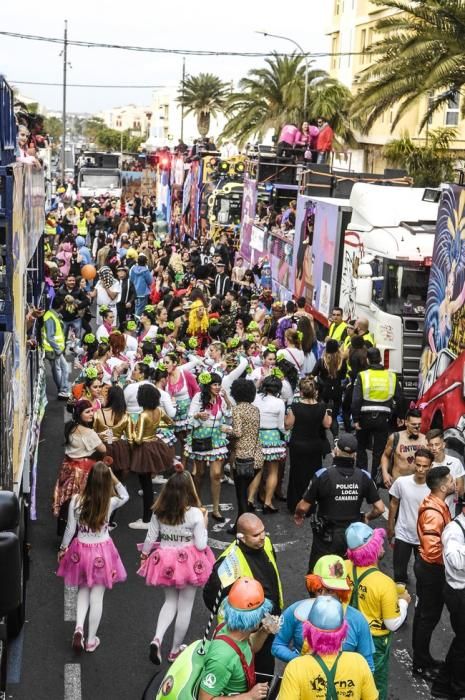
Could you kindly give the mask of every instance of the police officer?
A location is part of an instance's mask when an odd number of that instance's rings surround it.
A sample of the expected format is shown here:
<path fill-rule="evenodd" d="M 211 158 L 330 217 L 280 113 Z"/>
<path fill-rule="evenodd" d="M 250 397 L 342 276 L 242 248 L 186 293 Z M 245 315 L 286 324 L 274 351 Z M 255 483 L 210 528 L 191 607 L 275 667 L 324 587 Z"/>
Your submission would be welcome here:
<path fill-rule="evenodd" d="M 322 469 L 316 473 L 302 499 L 297 505 L 294 517 L 295 524 L 301 525 L 305 516 L 313 505 L 318 504 L 317 514 L 312 516 L 313 538 L 308 570 L 312 572 L 316 562 L 322 555 L 335 554 L 344 557 L 347 547 L 344 533 L 347 527 L 361 518 L 361 505 L 365 499 L 372 507 L 371 511 L 362 516 L 366 523 L 380 516 L 384 511 L 385 507 L 371 478 L 369 473 L 355 466 L 355 457 L 357 450 L 357 441 L 354 435 L 345 433 L 339 439 L 334 452 L 334 461 L 332 467 Z"/>
<path fill-rule="evenodd" d="M 335 340 L 340 344 L 343 343 L 347 335 L 347 324 L 343 320 L 343 309 L 340 307 L 334 307 L 331 315 L 332 321 L 329 330 L 328 337 Z"/>
<path fill-rule="evenodd" d="M 357 433 L 358 448 L 357 453 L 357 465 L 362 469 L 367 469 L 368 465 L 367 449 L 371 438 L 373 438 L 372 478 L 376 478 L 389 433 L 389 426 L 394 406 L 400 404 L 402 397 L 400 384 L 394 371 L 386 370 L 382 364 L 380 351 L 376 348 L 372 347 L 367 350 L 368 369 L 359 373 L 355 381 L 352 402 L 352 417 Z"/>

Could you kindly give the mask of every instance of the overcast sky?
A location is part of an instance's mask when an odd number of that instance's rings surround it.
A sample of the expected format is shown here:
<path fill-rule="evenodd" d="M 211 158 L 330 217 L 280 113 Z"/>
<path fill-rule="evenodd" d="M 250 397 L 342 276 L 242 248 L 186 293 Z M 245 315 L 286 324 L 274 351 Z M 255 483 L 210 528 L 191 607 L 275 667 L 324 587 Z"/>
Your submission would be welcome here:
<path fill-rule="evenodd" d="M 326 36 L 332 2 L 328 0 L 183 0 L 140 0 L 120 4 L 115 0 L 44 0 L 40 3 L 32 0 L 17 2 L 2 2 L 1 30 L 53 37 L 63 36 L 64 19 L 68 20 L 69 39 L 152 47 L 246 51 L 293 51 L 289 42 L 257 35 L 255 29 L 292 37 L 307 51 L 322 52 L 329 50 L 329 40 Z M 72 66 L 68 73 L 68 83 L 177 86 L 181 78 L 182 57 L 104 49 L 69 47 L 68 58 Z M 24 95 L 36 99 L 50 110 L 62 109 L 62 91 L 60 86 L 19 85 L 16 81 L 37 81 L 61 84 L 63 68 L 60 45 L 0 36 L 0 70 Z M 148 105 L 151 101 L 152 89 L 89 89 L 68 87 L 68 111 L 93 112 L 129 103 Z M 238 80 L 252 68 L 263 65 L 262 58 L 224 57 L 186 57 L 186 73 L 194 75 L 200 72 L 211 72 L 226 80 Z M 327 59 L 318 59 L 315 64 L 327 68 Z"/>

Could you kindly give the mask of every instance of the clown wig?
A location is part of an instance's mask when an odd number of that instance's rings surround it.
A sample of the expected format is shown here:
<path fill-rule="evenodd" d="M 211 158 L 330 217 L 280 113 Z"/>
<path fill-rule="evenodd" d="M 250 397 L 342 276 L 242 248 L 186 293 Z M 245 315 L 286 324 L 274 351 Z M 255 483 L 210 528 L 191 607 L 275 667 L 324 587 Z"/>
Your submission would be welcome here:
<path fill-rule="evenodd" d="M 224 618 L 229 630 L 234 631 L 252 631 L 258 628 L 263 618 L 267 613 L 271 613 L 273 606 L 271 601 L 265 598 L 264 603 L 257 608 L 250 610 L 240 610 L 231 606 L 227 599 L 222 603 Z"/>
<path fill-rule="evenodd" d="M 348 627 L 346 620 L 343 623 L 337 630 L 324 630 L 316 627 L 309 622 L 305 622 L 303 626 L 303 631 L 304 639 L 308 644 L 311 651 L 319 655 L 330 654 L 337 654 L 341 649 L 342 644 L 347 635 Z"/>
<path fill-rule="evenodd" d="M 311 597 L 315 597 L 318 592 L 324 590 L 326 595 L 326 591 L 335 590 L 337 594 L 338 600 L 343 604 L 349 602 L 351 595 L 351 590 L 329 589 L 325 586 L 321 577 L 314 574 L 310 574 L 305 577 L 306 585 L 308 591 Z"/>
<path fill-rule="evenodd" d="M 377 564 L 381 551 L 386 532 L 383 528 L 375 528 L 372 536 L 367 543 L 354 549 L 347 549 L 347 558 L 356 566 L 364 567 Z"/>
<path fill-rule="evenodd" d="M 200 299 L 193 302 L 189 313 L 189 319 L 187 331 L 187 334 L 191 336 L 196 335 L 200 333 L 207 333 L 209 325 L 209 319 L 203 303 Z M 197 313 L 198 309 L 203 307 L 205 312 L 199 320 Z"/>

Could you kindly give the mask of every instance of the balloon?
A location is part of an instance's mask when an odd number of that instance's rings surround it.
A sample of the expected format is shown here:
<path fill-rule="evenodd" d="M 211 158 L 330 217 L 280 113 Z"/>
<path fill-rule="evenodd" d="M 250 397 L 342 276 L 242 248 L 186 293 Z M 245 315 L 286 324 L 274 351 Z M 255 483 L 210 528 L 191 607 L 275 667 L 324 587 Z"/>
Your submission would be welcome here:
<path fill-rule="evenodd" d="M 95 278 L 97 273 L 96 269 L 93 265 L 89 264 L 85 264 L 81 269 L 81 273 L 82 277 L 87 280 L 91 280 Z"/>

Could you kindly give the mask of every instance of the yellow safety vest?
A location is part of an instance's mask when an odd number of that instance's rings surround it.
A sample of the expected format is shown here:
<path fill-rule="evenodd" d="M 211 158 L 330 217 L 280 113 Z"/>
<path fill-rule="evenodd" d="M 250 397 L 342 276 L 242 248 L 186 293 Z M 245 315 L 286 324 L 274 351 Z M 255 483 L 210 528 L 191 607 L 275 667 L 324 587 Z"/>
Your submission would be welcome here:
<path fill-rule="evenodd" d="M 341 343 L 342 336 L 347 327 L 346 323 L 342 321 L 341 323 L 337 325 L 334 323 L 331 324 L 329 330 L 329 337 Z"/>
<path fill-rule="evenodd" d="M 77 226 L 78 235 L 80 235 L 84 237 L 85 238 L 87 234 L 87 221 L 85 217 L 84 218 L 84 219 L 78 221 Z"/>
<path fill-rule="evenodd" d="M 57 227 L 55 226 L 53 226 L 46 222 L 44 231 L 46 236 L 52 236 L 56 235 L 57 231 Z"/>
<path fill-rule="evenodd" d="M 373 404 L 384 404 L 390 401 L 394 397 L 395 393 L 397 379 L 396 374 L 391 370 L 369 369 L 360 373 L 360 377 L 362 388 L 363 400 L 371 402 L 370 406 L 362 407 L 361 411 L 372 410 L 384 410 L 390 411 L 390 407 L 386 406 L 375 407 Z"/>
<path fill-rule="evenodd" d="M 221 560 L 234 550 L 234 554 L 239 562 L 240 576 L 245 576 L 253 578 L 253 575 L 245 555 L 235 542 L 232 542 L 224 551 L 218 560 Z M 264 550 L 275 571 L 278 583 L 279 597 L 279 602 L 281 610 L 282 610 L 284 606 L 282 586 L 279 573 L 273 551 L 271 540 L 266 536 L 264 544 Z M 220 607 L 218 614 L 218 622 L 222 622 L 223 618 Z"/>
<path fill-rule="evenodd" d="M 54 352 L 54 348 L 50 344 L 47 337 L 45 325 L 46 321 L 51 318 L 53 319 L 55 324 L 54 339 L 61 352 L 63 352 L 65 348 L 65 336 L 62 324 L 57 314 L 52 310 L 48 310 L 44 315 L 43 319 L 44 323 L 42 330 L 43 348 L 45 352 Z"/>
<path fill-rule="evenodd" d="M 374 347 L 376 346 L 375 339 L 374 341 L 374 337 L 368 330 L 363 336 L 363 340 L 370 342 L 373 346 Z"/>

